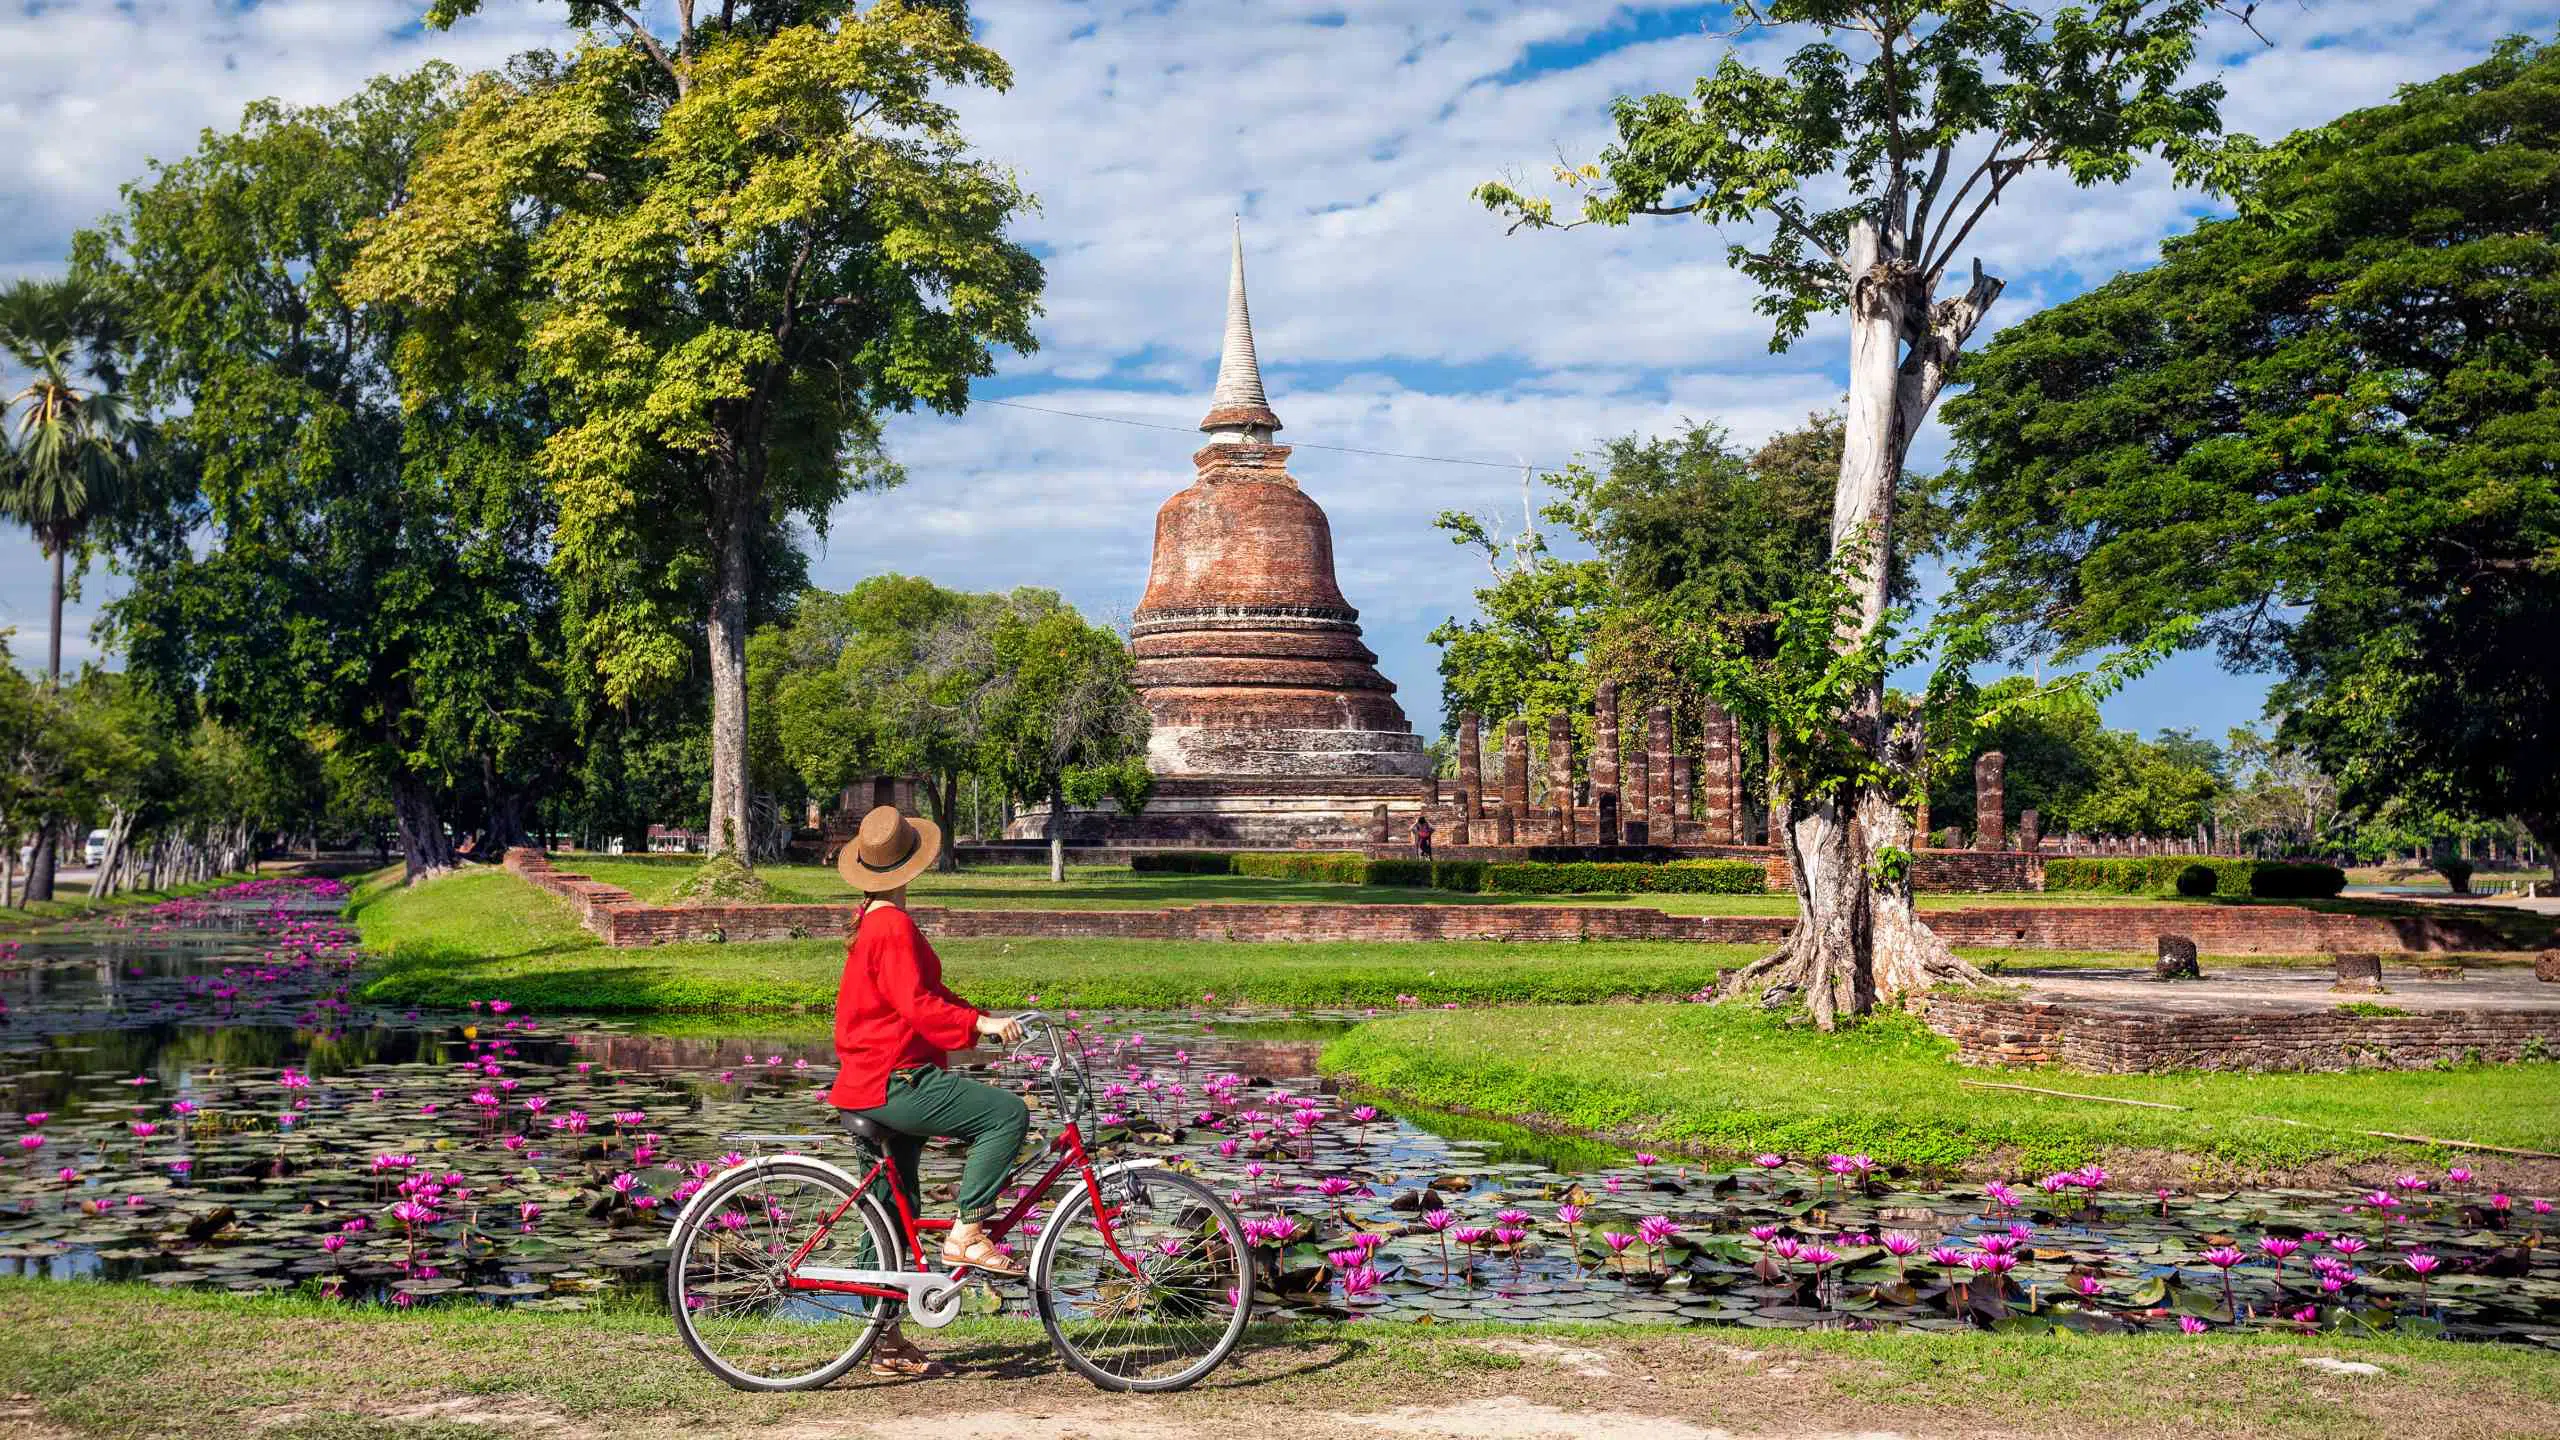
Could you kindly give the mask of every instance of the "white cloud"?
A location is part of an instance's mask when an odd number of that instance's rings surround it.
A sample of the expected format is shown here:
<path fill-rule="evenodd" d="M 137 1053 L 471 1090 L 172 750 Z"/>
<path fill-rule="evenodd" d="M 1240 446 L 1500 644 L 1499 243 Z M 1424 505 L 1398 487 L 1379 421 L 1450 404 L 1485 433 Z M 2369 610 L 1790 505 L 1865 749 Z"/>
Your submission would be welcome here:
<path fill-rule="evenodd" d="M 1024 233 L 1049 256 L 1041 352 L 1008 360 L 988 396 L 1188 428 L 1203 408 L 1222 313 L 1227 215 L 1243 212 L 1261 353 L 1288 441 L 1488 459 L 1558 462 L 1608 436 L 1715 418 L 1752 442 L 1836 398 L 1840 329 L 1826 324 L 1781 357 L 1709 229 L 1686 222 L 1513 238 L 1466 195 L 1478 181 L 1593 155 L 1608 140 L 1611 96 L 1688 88 L 1725 45 L 1670 1 L 1170 0 L 1141 7 L 1081 0 L 979 0 L 978 24 L 1017 72 L 1008 94 L 959 96 L 970 134 L 1041 197 Z M 0 17 L 0 275 L 44 272 L 150 157 L 175 158 L 257 96 L 324 103 L 376 74 L 440 56 L 477 67 L 531 46 L 566 44 L 558 0 L 497 0 L 451 35 L 418 30 L 424 0 L 56 0 Z M 829 585 L 893 567 L 973 586 L 1055 584 L 1095 614 L 1126 612 L 1143 586 L 1155 506 L 1189 480 L 1193 437 L 980 405 L 962 420 L 902 419 L 890 431 L 913 483 L 840 509 L 815 571 Z M 2269 136 L 2475 59 L 2500 33 L 2552 30 L 2552 6 L 2513 0 L 2324 0 L 2260 9 L 2275 49 L 2233 33 L 2197 71 L 2225 76 L 2231 126 Z M 1418 722 L 1437 707 L 1428 626 L 1467 606 L 1482 569 L 1429 528 L 1440 509 L 1518 505 L 1512 472 L 1300 450 L 1292 466 L 1333 517 L 1343 580 Z M 2125 186 L 2088 193 L 2047 178 L 2023 184 L 1979 235 L 1981 256 L 2012 281 L 1993 322 L 2005 325 L 2149 254 L 2198 204 L 2149 166 Z M 0 613 L 42 614 L 42 580 L 29 545 L 10 539 L 0 564 Z M 1531 47 L 1571 47 L 1598 33 L 1610 43 L 1571 67 L 1530 69 Z M 1933 426 L 1918 453 L 1929 464 L 1944 446 Z"/>

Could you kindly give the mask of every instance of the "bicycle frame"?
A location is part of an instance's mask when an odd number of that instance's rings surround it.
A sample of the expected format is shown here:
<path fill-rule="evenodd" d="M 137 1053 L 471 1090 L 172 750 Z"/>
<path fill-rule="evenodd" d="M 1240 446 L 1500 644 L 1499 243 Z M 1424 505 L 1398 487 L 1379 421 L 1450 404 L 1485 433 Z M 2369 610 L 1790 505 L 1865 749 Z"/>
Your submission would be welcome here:
<path fill-rule="evenodd" d="M 785 1262 L 784 1288 L 795 1291 L 846 1294 L 904 1301 L 917 1299 L 912 1275 L 930 1272 L 922 1236 L 951 1229 L 953 1221 L 918 1217 L 911 1211 L 892 1156 L 883 1153 L 846 1198 Z M 844 1271 L 827 1267 L 800 1268 L 808 1253 L 824 1241 L 835 1223 L 885 1176 L 913 1271 Z M 1109 1254 L 1134 1278 L 1144 1279 L 1142 1268 L 1119 1248 L 1112 1222 L 1118 1212 L 1105 1204 L 1099 1181 L 1081 1137 L 1079 1118 L 1071 1115 L 1047 1148 L 1059 1156 L 1008 1212 L 985 1227 L 991 1241 L 1009 1234 L 1071 1169 L 1079 1175 Z M 972 1267 L 962 1266 L 950 1271 L 949 1284 L 954 1290 Z"/>

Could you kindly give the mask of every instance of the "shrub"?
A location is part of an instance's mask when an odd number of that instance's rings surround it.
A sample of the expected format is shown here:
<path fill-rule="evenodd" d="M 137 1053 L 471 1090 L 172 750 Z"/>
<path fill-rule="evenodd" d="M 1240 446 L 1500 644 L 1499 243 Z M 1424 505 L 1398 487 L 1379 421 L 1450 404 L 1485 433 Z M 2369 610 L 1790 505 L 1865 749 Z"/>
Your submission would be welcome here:
<path fill-rule="evenodd" d="M 1486 867 L 1481 888 L 1489 892 L 1515 894 L 1611 894 L 1676 893 L 1753 894 L 1766 890 L 1766 871 L 1759 862 L 1743 860 L 1684 860 L 1667 862 L 1492 862 Z"/>
<path fill-rule="evenodd" d="M 1150 852 L 1135 854 L 1131 859 L 1131 868 L 1138 873 L 1163 873 L 1221 875 L 1235 873 L 1235 855 L 1219 852 L 1182 851 L 1178 852 Z"/>
<path fill-rule="evenodd" d="M 1434 862 L 1431 882 L 1434 888 L 1461 893 L 1478 893 L 1484 890 L 1488 862 L 1474 860 Z"/>
<path fill-rule="evenodd" d="M 1414 858 L 1373 858 L 1368 863 L 1365 883 L 1374 886 L 1415 888 L 1431 888 L 1434 882 L 1432 862 Z"/>
<path fill-rule="evenodd" d="M 1363 855 L 1352 852 L 1242 852 L 1231 856 L 1233 874 L 1262 878 L 1350 884 L 1364 884 L 1369 861 Z"/>
<path fill-rule="evenodd" d="M 2045 861 L 2045 890 L 2053 892 L 2134 895 L 2166 895 L 2179 893 L 2178 882 L 2189 861 L 2187 857 L 2069 857 Z"/>
<path fill-rule="evenodd" d="M 2045 887 L 2048 892 L 2236 898 L 2324 898 L 2336 895 L 2346 882 L 2343 870 L 2319 863 L 2261 861 L 2235 857 L 2144 856 L 2055 858 L 2044 863 Z"/>
<path fill-rule="evenodd" d="M 2346 873 L 2337 866 L 2318 862 L 2252 861 L 2249 894 L 2262 898 L 2330 898 L 2339 894 L 2346 884 Z"/>

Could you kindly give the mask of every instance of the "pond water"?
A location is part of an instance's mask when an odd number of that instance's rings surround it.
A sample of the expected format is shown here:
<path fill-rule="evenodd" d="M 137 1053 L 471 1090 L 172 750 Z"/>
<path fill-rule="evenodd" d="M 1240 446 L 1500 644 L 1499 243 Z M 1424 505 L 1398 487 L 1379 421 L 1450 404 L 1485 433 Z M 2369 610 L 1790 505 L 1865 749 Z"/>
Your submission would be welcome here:
<path fill-rule="evenodd" d="M 269 881 L 140 913 L 121 925 L 0 946 L 0 1272 L 251 1292 L 310 1287 L 362 1304 L 489 1303 L 572 1310 L 625 1290 L 654 1303 L 673 1216 L 746 1134 L 830 1134 L 828 1033 L 817 1023 L 738 1017 L 665 1026 L 522 1012 L 499 997 L 461 1014 L 388 1009 L 358 999 L 359 954 L 329 882 Z M 1383 1114 L 1313 1078 L 1322 1044 L 1356 1016 L 1073 1015 L 1097 1091 L 1103 1148 L 1187 1167 L 1227 1193 L 1255 1235 L 1267 1306 L 1308 1315 L 1461 1320 L 1626 1320 L 1797 1328 L 2270 1328 L 2410 1331 L 2560 1347 L 2560 1268 L 2548 1200 L 2490 1193 L 2459 1172 L 2410 1175 L 2383 1195 L 2277 1190 L 2164 1196 L 2113 1189 L 2100 1171 L 1946 1187 L 1861 1169 L 1859 1157 L 1771 1157 L 1736 1168 L 1705 1168 L 1447 1118 Z M 928 1193 L 948 1193 L 957 1155 L 938 1147 L 927 1161 Z M 996 1061 L 984 1073 L 1029 1091 L 1030 1072 Z M 831 1135 L 805 1147 L 850 1159 Z"/>

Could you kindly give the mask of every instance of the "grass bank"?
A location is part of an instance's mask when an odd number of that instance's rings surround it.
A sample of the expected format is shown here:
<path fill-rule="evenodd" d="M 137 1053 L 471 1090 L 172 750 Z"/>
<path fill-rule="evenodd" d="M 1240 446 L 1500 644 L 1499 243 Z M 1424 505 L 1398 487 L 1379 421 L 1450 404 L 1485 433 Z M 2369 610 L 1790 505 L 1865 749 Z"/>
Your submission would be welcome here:
<path fill-rule="evenodd" d="M 2546 1150 L 2560 1147 L 2560 1064 L 2536 1063 L 2429 1071 L 2289 1074 L 2052 1075 L 2007 1070 L 1991 1077 L 1953 1064 L 1951 1044 L 1904 1015 L 1881 1016 L 1829 1036 L 1744 1005 L 1446 1011 L 1390 1017 L 1360 1026 L 1326 1049 L 1323 1069 L 1412 1104 L 1612 1135 L 1658 1148 L 1727 1154 L 1865 1152 L 1883 1161 L 1941 1169 L 2040 1173 L 2131 1150 L 2186 1157 L 2236 1173 L 2264 1174 L 2413 1153 L 2355 1131 L 2387 1130 Z M 2184 1106 L 2177 1112 L 1968 1088 L 1960 1082 L 1983 1078 Z"/>
<path fill-rule="evenodd" d="M 1530 1122 L 1684 1151 L 1810 1155 L 1856 1149 L 1892 1164 L 2039 1173 L 2131 1150 L 2176 1153 L 2252 1174 L 2397 1156 L 2410 1148 L 2357 1134 L 2382 1129 L 2541 1150 L 2560 1148 L 2559 1063 L 2324 1074 L 2170 1074 L 2163 1076 L 2050 1076 L 2015 1070 L 1989 1076 L 1953 1064 L 1953 1045 L 1905 1015 L 1884 1015 L 1831 1036 L 1739 1004 L 1657 1004 L 1596 1010 L 1542 1007 L 1403 1015 L 1372 1021 L 1326 1047 L 1325 1070 L 1415 1105 Z M 1965 1087 L 1965 1079 L 1996 1079 L 2187 1107 L 2146 1109 Z"/>
<path fill-rule="evenodd" d="M 1421 1003 L 1569 1003 L 1691 994 L 1718 972 L 1757 956 L 1760 947 L 1653 942 L 1517 946 L 1479 942 L 1317 943 L 1005 940 L 948 940 L 937 945 L 953 988 L 981 1005 L 1105 1008 L 1179 1008 L 1200 1004 L 1312 1008 L 1394 1007 L 1407 994 Z M 841 938 L 609 949 L 577 925 L 565 903 L 504 872 L 476 869 L 405 889 L 387 874 L 360 883 L 349 907 L 365 945 L 378 956 L 365 985 L 367 998 L 390 1003 L 447 1004 L 494 996 L 555 1010 L 620 1011 L 825 1008 L 833 1005 L 845 954 Z"/>
<path fill-rule="evenodd" d="M 405 1314 L 301 1300 L 162 1294 L 135 1287 L 0 1280 L 10 1342 L 0 1348 L 0 1432 L 41 1436 L 230 1437 L 252 1432 L 278 1440 L 439 1440 L 533 1432 L 566 1440 L 590 1437 L 923 1432 L 956 1435 L 1138 1433 L 1303 1440 L 1352 1434 L 1497 1434 L 1516 1437 L 1892 1432 L 1909 1438 L 1996 1435 L 2102 1440 L 2169 1434 L 2343 1440 L 2347 1437 L 2518 1437 L 2560 1434 L 2560 1370 L 2543 1351 L 2425 1341 L 2340 1342 L 2216 1335 L 2089 1339 L 1973 1334 L 1819 1334 L 1770 1331 L 1293 1324 L 1257 1329 L 1235 1359 L 1189 1393 L 1139 1400 L 1105 1395 L 1061 1370 L 1029 1323 L 970 1324 L 918 1338 L 960 1373 L 937 1383 L 876 1382 L 863 1373 L 816 1394 L 760 1396 L 731 1392 L 694 1366 L 663 1316 L 637 1310 L 543 1316 L 440 1304 Z M 2311 1357 L 2351 1358 L 2379 1373 L 2341 1375 L 2304 1365 Z"/>
<path fill-rule="evenodd" d="M 258 877 L 261 871 L 253 870 L 230 873 L 200 882 L 160 889 L 125 892 L 97 901 L 87 895 L 85 885 L 57 885 L 57 896 L 75 893 L 77 898 L 59 898 L 22 907 L 0 909 L 0 936 L 21 935 L 59 925 L 104 918 L 125 910 L 193 896 Z"/>

